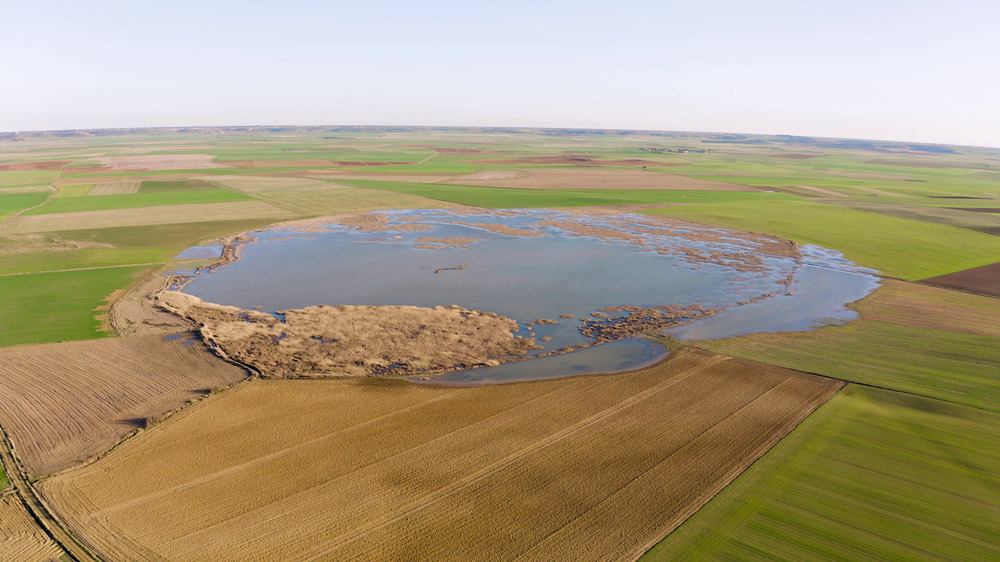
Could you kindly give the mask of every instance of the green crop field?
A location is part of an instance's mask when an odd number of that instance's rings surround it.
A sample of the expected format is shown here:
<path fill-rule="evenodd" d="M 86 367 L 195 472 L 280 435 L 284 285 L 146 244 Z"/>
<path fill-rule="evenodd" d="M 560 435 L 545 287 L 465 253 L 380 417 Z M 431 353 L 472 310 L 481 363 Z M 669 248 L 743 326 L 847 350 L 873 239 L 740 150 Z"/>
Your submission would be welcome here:
<path fill-rule="evenodd" d="M 943 225 L 894 217 L 831 205 L 805 201 L 743 201 L 733 203 L 671 207 L 647 212 L 670 217 L 777 235 L 808 244 L 814 244 L 837 250 L 860 265 L 878 270 L 886 275 L 909 279 L 921 279 L 1000 261 L 1000 237 Z"/>
<path fill-rule="evenodd" d="M 48 196 L 48 193 L 19 193 L 17 194 L 4 194 L 0 195 L 0 217 L 4 217 L 39 204 L 45 201 Z"/>
<path fill-rule="evenodd" d="M 123 248 L 168 248 L 179 251 L 189 246 L 224 235 L 233 234 L 266 226 L 274 221 L 266 219 L 251 219 L 247 220 L 232 220 L 141 226 L 101 228 L 62 231 L 58 233 L 61 238 L 68 240 L 107 244 Z"/>
<path fill-rule="evenodd" d="M 845 325 L 812 331 L 752 335 L 700 342 L 701 346 L 719 352 L 846 380 L 890 388 L 1000 412 L 1000 321 L 1000 299 L 968 294 L 890 280 L 874 294 L 850 307 L 861 312 L 860 318 Z"/>
<path fill-rule="evenodd" d="M 0 276 L 0 346 L 99 338 L 110 335 L 98 330 L 95 310 L 115 290 L 126 287 L 134 281 L 135 275 L 147 268 L 141 267 L 116 267 L 111 268 L 77 271 Z"/>
<path fill-rule="evenodd" d="M 138 193 L 156 193 L 186 191 L 197 191 L 218 190 L 219 186 L 217 184 L 202 180 L 193 179 L 193 180 L 160 181 L 156 180 L 143 181 Z"/>
<path fill-rule="evenodd" d="M 63 252 L 18 253 L 5 256 L 0 263 L 0 274 L 22 273 L 97 267 L 117 266 L 130 264 L 165 263 L 177 252 L 170 248 L 97 248 Z"/>
<path fill-rule="evenodd" d="M 6 474 L 2 465 L 0 465 L 0 491 L 4 490 L 9 484 L 9 480 Z"/>
<path fill-rule="evenodd" d="M 1000 468 L 1000 415 L 929 399 L 852 385 L 830 400 L 746 472 L 641 559 L 647 562 L 665 560 L 996 560 L 1000 554 L 1000 526 L 996 525 L 1000 494 L 996 479 Z"/>
<path fill-rule="evenodd" d="M 359 180 L 340 180 L 344 183 L 422 196 L 428 198 L 487 208 L 525 208 L 609 205 L 735 202 L 762 201 L 783 201 L 797 199 L 793 195 L 775 193 L 704 191 L 622 190 L 564 190 L 554 191 L 451 185 Z"/>
<path fill-rule="evenodd" d="M 55 199 L 46 204 L 25 214 L 32 215 L 117 209 L 125 209 L 182 204 L 216 203 L 254 200 L 254 198 L 241 193 L 221 189 L 142 193 L 119 195 L 109 195 L 90 197 L 71 197 Z"/>

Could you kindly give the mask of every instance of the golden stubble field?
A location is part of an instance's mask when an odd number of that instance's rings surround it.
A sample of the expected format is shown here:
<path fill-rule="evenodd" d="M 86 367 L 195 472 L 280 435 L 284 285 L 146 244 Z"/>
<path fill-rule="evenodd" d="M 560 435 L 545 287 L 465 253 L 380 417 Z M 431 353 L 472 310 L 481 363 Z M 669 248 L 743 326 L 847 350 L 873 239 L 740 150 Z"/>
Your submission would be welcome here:
<path fill-rule="evenodd" d="M 23 346 L 0 349 L 0 425 L 7 431 L 22 462 L 32 475 L 39 476 L 62 470 L 103 452 L 137 428 L 145 425 L 147 418 L 163 415 L 219 387 L 227 386 L 245 378 L 246 372 L 242 369 L 218 360 L 203 344 L 187 345 L 180 341 L 165 341 L 161 335 Z"/>
<path fill-rule="evenodd" d="M 58 559 L 64 554 L 59 546 L 43 532 L 38 527 L 15 493 L 0 495 L 0 559 L 11 561 L 41 561 Z"/>
<path fill-rule="evenodd" d="M 98 461 L 41 482 L 42 493 L 77 534 L 107 559 L 146 560 L 294 559 L 298 560 L 477 559 L 575 560 L 634 559 L 683 521 L 841 387 L 841 382 L 688 349 L 653 367 L 631 373 L 481 387 L 446 387 L 387 380 L 255 380 L 209 398 L 128 441 Z"/>

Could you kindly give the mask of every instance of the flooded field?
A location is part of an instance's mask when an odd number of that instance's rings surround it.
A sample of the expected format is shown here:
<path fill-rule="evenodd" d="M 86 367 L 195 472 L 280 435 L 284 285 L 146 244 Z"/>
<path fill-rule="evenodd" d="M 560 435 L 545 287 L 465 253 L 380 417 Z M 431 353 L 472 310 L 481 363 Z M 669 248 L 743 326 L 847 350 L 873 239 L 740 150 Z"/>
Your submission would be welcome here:
<path fill-rule="evenodd" d="M 400 306 L 432 307 L 450 305 L 495 313 L 518 321 L 517 336 L 533 340 L 537 347 L 527 353 L 541 358 L 445 376 L 454 381 L 519 379 L 622 370 L 650 362 L 663 354 L 662 349 L 633 339 L 644 332 L 663 331 L 685 339 L 707 339 L 760 331 L 798 330 L 851 320 L 856 314 L 843 306 L 875 290 L 877 278 L 827 249 L 798 245 L 776 237 L 705 227 L 643 215 L 621 214 L 587 215 L 551 210 L 473 212 L 442 210 L 407 210 L 348 216 L 332 221 L 310 221 L 253 233 L 256 239 L 242 247 L 240 260 L 194 277 L 183 290 L 208 302 L 270 313 L 319 305 Z M 568 355 L 557 355 L 597 344 L 603 345 Z"/>

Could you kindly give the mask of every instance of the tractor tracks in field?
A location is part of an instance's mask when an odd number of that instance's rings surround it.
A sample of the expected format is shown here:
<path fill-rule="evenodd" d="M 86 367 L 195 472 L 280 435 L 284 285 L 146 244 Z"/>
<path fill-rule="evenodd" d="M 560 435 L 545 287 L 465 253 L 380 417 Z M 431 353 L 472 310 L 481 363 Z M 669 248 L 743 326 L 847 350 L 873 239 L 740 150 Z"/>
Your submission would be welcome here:
<path fill-rule="evenodd" d="M 28 512 L 47 536 L 57 543 L 68 556 L 79 562 L 99 562 L 100 559 L 93 555 L 75 536 L 70 533 L 64 525 L 47 506 L 41 496 L 31 484 L 23 467 L 14 452 L 13 447 L 5 431 L 0 426 L 0 460 L 8 477 L 12 491 L 20 500 Z"/>

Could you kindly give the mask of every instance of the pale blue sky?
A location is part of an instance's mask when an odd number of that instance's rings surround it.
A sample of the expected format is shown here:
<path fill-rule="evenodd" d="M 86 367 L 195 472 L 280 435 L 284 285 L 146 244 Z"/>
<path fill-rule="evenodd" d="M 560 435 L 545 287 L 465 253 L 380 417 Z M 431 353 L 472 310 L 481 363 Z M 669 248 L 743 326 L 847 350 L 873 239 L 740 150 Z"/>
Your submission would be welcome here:
<path fill-rule="evenodd" d="M 795 134 L 1000 146 L 1000 2 L 959 0 L 946 2 L 883 0 L 825 2 L 795 1 L 508 1 L 504 2 L 400 1 L 35 1 L 0 0 L 0 131 L 20 130 L 174 125 L 303 124 L 474 125 L 617 128 Z"/>

